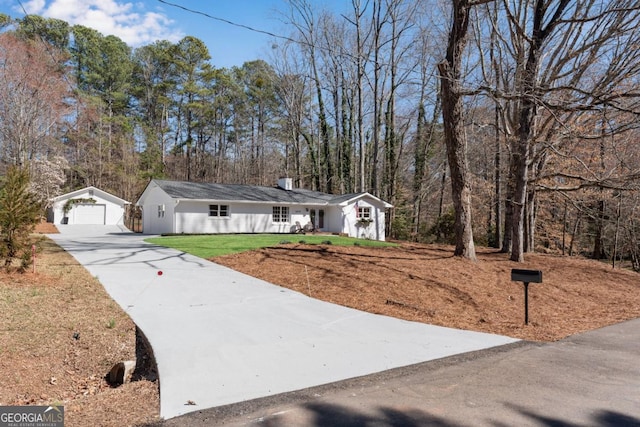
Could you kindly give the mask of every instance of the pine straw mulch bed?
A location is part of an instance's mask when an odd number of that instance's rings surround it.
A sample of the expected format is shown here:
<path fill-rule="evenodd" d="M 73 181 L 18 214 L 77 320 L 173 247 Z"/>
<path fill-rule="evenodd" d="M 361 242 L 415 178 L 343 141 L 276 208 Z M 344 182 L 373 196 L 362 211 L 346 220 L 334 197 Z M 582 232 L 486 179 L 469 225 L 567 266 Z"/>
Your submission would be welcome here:
<path fill-rule="evenodd" d="M 398 247 L 386 248 L 349 247 L 290 244 L 215 258 L 215 262 L 278 285 L 327 301 L 365 311 L 420 322 L 456 328 L 500 334 L 522 339 L 538 341 L 554 341 L 576 333 L 598 328 L 640 316 L 640 274 L 622 269 L 612 269 L 611 265 L 591 260 L 542 254 L 526 254 L 525 264 L 509 261 L 508 255 L 489 248 L 477 248 L 478 263 L 453 257 L 453 248 L 448 246 L 401 243 Z M 529 324 L 524 326 L 524 287 L 522 283 L 510 281 L 512 268 L 543 270 L 543 284 L 529 284 Z"/>
<path fill-rule="evenodd" d="M 84 269 L 68 254 L 51 241 L 40 236 L 37 243 L 40 248 L 36 262 L 36 269 L 23 274 L 0 272 L 0 362 L 0 405 L 65 405 L 65 426 L 126 426 L 139 425 L 157 420 L 159 412 L 159 397 L 157 383 L 144 380 L 132 382 L 116 388 L 107 383 L 106 375 L 115 363 L 135 359 L 135 324 L 109 296 L 99 282 Z M 38 231 L 49 233 L 53 230 L 38 227 Z"/>

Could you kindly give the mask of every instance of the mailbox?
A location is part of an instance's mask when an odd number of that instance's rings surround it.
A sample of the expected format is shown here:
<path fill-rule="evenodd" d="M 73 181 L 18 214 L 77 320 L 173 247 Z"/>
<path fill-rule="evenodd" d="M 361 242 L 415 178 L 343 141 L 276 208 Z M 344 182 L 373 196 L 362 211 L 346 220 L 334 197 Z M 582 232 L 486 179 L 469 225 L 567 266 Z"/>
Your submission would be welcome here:
<path fill-rule="evenodd" d="M 527 325 L 529 320 L 528 297 L 528 287 L 529 283 L 542 283 L 542 271 L 538 270 L 512 269 L 511 272 L 511 280 L 516 281 L 523 282 L 524 286 L 524 299 L 525 321 L 525 325 Z"/>
<path fill-rule="evenodd" d="M 542 271 L 538 270 L 513 269 L 512 269 L 511 272 L 511 281 L 518 281 L 526 283 L 542 283 Z"/>

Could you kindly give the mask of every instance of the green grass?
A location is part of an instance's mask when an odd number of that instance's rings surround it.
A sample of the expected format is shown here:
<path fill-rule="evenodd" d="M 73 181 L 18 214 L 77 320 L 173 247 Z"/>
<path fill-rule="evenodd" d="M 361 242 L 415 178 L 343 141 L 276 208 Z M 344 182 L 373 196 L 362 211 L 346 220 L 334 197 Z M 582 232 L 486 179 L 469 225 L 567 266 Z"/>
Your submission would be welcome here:
<path fill-rule="evenodd" d="M 268 234 L 235 234 L 231 235 L 197 235 L 171 236 L 150 238 L 144 240 L 150 243 L 179 250 L 203 258 L 208 258 L 285 244 L 297 244 L 302 241 L 308 244 L 325 244 L 330 241 L 332 245 L 345 246 L 352 246 L 356 245 L 382 247 L 397 246 L 392 243 L 329 235 Z"/>

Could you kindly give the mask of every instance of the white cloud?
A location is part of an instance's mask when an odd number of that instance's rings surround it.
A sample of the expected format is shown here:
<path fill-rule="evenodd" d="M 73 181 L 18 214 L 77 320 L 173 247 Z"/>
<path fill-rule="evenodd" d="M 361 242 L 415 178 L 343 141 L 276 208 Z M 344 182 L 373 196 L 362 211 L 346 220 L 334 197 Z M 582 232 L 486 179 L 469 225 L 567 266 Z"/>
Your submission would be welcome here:
<path fill-rule="evenodd" d="M 149 44 L 157 40 L 169 40 L 175 43 L 185 35 L 173 27 L 174 22 L 165 15 L 161 13 L 145 10 L 145 4 L 111 0 L 30 0 L 22 3 L 26 12 L 44 17 L 61 19 L 72 25 L 81 25 L 95 29 L 104 35 L 115 35 L 132 47 Z"/>

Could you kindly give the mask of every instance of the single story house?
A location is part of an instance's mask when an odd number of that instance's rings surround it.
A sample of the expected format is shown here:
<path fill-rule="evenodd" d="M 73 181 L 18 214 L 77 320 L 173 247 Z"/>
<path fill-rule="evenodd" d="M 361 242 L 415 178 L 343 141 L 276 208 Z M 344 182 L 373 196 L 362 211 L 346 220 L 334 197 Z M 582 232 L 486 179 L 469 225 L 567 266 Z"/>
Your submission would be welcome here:
<path fill-rule="evenodd" d="M 124 223 L 125 210 L 125 206 L 131 203 L 118 197 L 92 186 L 91 186 L 52 198 L 52 206 L 49 210 L 48 215 L 48 221 L 57 224 L 81 224 L 104 225 L 115 225 Z"/>
<path fill-rule="evenodd" d="M 393 206 L 366 192 L 338 196 L 320 192 L 293 188 L 291 178 L 281 178 L 275 187 L 227 184 L 184 182 L 153 179 L 149 182 L 136 204 L 142 208 L 143 234 L 181 234 L 266 233 L 293 233 L 305 230 L 344 234 L 348 236 L 385 241 L 385 210 Z"/>

